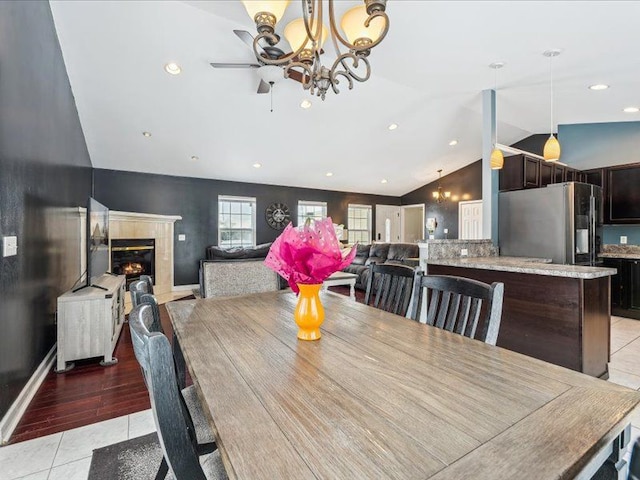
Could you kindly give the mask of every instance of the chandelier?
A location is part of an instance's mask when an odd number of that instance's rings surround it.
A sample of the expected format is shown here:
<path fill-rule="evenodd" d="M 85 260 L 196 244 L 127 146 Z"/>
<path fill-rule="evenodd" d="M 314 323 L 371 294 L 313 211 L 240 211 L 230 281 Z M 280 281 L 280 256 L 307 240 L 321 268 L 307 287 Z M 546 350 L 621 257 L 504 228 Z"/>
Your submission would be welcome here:
<path fill-rule="evenodd" d="M 276 47 L 280 42 L 281 38 L 275 31 L 276 24 L 282 17 L 291 0 L 241 0 L 249 15 L 255 22 L 258 34 L 254 39 L 253 48 L 255 56 L 261 64 L 283 68 L 285 78 L 292 76 L 300 80 L 304 89 L 324 99 L 329 88 L 338 95 L 338 86 L 343 78 L 347 82 L 349 90 L 353 88 L 353 81 L 364 82 L 369 79 L 371 71 L 368 57 L 372 49 L 383 41 L 389 29 L 389 19 L 385 12 L 387 0 L 363 0 L 363 4 L 349 9 L 343 16 L 340 23 L 344 36 L 338 31 L 334 11 L 334 0 L 328 0 L 328 13 L 331 38 L 335 50 L 336 58 L 329 67 L 322 64 L 323 45 L 329 33 L 324 23 L 324 0 L 301 0 L 302 17 L 292 21 L 285 27 L 283 33 L 292 50 L 289 54 L 273 55 L 266 52 L 282 52 Z M 339 43 L 348 50 L 342 54 Z"/>
<path fill-rule="evenodd" d="M 443 191 L 443 189 L 441 185 L 440 184 L 442 168 L 437 171 L 439 175 L 437 191 L 433 191 L 432 194 L 433 198 L 435 199 L 437 203 L 440 203 L 447 200 L 451 197 L 451 192 L 447 191 Z"/>

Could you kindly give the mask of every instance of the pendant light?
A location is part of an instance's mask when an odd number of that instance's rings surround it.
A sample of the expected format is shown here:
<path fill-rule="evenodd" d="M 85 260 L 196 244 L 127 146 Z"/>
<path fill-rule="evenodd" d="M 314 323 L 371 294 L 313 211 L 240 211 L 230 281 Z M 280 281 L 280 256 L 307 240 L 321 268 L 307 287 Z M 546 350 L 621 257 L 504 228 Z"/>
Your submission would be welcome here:
<path fill-rule="evenodd" d="M 561 54 L 561 50 L 557 49 L 554 49 L 543 52 L 544 56 L 549 58 L 550 62 L 550 136 L 544 146 L 543 155 L 546 162 L 554 162 L 559 160 L 561 152 L 561 148 L 559 142 L 553 133 L 554 129 L 553 114 L 553 58 Z"/>
<path fill-rule="evenodd" d="M 490 168 L 493 170 L 498 170 L 503 168 L 504 164 L 504 156 L 502 151 L 497 147 L 498 139 L 498 131 L 497 108 L 497 70 L 500 69 L 504 66 L 504 62 L 496 62 L 489 65 L 494 71 L 494 90 L 496 97 L 495 107 L 494 111 L 495 115 L 495 133 L 493 149 L 491 153 L 490 160 Z"/>

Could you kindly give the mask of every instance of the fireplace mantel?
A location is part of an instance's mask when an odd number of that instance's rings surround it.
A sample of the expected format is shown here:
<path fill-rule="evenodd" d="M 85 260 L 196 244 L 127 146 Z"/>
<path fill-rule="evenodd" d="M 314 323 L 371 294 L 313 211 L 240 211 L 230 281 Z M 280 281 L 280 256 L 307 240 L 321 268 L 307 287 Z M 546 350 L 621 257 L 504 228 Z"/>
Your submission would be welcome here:
<path fill-rule="evenodd" d="M 174 286 L 174 267 L 173 263 L 174 241 L 174 222 L 183 218 L 178 215 L 161 215 L 131 212 L 126 212 L 110 210 L 109 217 L 110 239 L 134 239 L 153 238 L 155 242 L 155 280 L 154 293 L 159 294 L 171 293 Z"/>

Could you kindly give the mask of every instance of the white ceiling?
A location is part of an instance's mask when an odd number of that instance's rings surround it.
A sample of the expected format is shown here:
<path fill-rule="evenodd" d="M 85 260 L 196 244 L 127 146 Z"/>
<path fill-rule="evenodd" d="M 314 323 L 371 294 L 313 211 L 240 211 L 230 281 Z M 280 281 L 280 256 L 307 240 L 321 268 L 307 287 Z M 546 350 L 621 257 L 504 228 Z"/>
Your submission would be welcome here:
<path fill-rule="evenodd" d="M 387 38 L 371 53 L 372 79 L 338 95 L 329 93 L 325 102 L 314 96 L 311 110 L 300 109 L 300 100 L 311 97 L 296 82 L 286 79 L 274 86 L 274 113 L 270 112 L 269 95 L 256 95 L 258 79 L 254 70 L 224 70 L 210 68 L 209 62 L 253 62 L 252 51 L 233 34 L 232 29 L 256 30 L 239 1 L 51 1 L 54 19 L 93 165 L 101 168 L 392 195 L 401 195 L 436 179 L 440 167 L 445 175 L 481 158 L 481 91 L 494 86 L 492 62 L 501 61 L 507 65 L 498 72 L 499 142 L 509 145 L 531 134 L 549 131 L 549 60 L 541 55 L 545 49 L 560 48 L 564 52 L 554 60 L 556 123 L 565 124 L 640 120 L 640 114 L 622 113 L 624 107 L 640 104 L 640 27 L 640 1 L 489 2 L 388 0 L 387 9 L 392 24 Z M 182 75 L 167 75 L 162 66 L 171 61 L 181 64 Z M 299 1 L 293 0 L 282 24 L 299 14 Z M 595 92 L 586 87 L 596 83 L 610 84 L 610 90 Z M 340 10 L 360 2 L 336 0 Z M 392 121 L 400 125 L 394 132 L 386 129 Z M 454 138 L 460 143 L 453 148 L 447 144 Z M 260 170 L 251 167 L 256 161 L 264 165 Z M 145 139 L 141 132 L 150 131 L 154 136 Z M 327 43 L 325 57 L 334 49 Z"/>

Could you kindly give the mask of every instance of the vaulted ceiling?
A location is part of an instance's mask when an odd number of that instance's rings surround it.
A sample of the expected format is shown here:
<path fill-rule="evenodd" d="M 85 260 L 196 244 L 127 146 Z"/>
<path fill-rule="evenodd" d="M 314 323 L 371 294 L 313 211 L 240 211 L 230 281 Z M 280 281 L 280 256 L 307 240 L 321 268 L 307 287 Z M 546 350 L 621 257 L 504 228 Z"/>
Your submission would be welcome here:
<path fill-rule="evenodd" d="M 233 29 L 256 30 L 240 1 L 51 1 L 55 23 L 85 136 L 94 167 L 197 177 L 393 195 L 401 195 L 437 178 L 438 168 L 447 174 L 480 158 L 482 144 L 481 91 L 494 86 L 494 72 L 487 65 L 499 61 L 506 63 L 497 76 L 499 141 L 508 145 L 531 134 L 549 132 L 549 61 L 541 52 L 555 47 L 564 50 L 554 61 L 556 123 L 567 124 L 640 120 L 640 114 L 623 113 L 623 107 L 640 106 L 639 1 L 587 1 L 514 2 L 389 0 L 386 8 L 392 24 L 388 36 L 371 54 L 372 76 L 369 81 L 327 96 L 324 102 L 303 91 L 299 83 L 284 79 L 275 85 L 273 95 L 274 112 L 270 112 L 270 95 L 256 95 L 258 80 L 255 70 L 223 70 L 210 68 L 209 62 L 253 62 L 252 51 L 232 33 Z M 278 29 L 300 14 L 300 2 L 293 0 Z M 168 75 L 162 67 L 172 61 L 183 67 L 180 76 Z M 600 83 L 611 85 L 606 91 L 591 91 L 587 86 Z M 360 2 L 337 1 L 339 12 Z M 306 111 L 299 106 L 304 97 L 312 100 L 313 106 Z M 393 122 L 400 126 L 392 132 L 386 127 Z M 325 48 L 329 59 L 333 47 Z"/>

